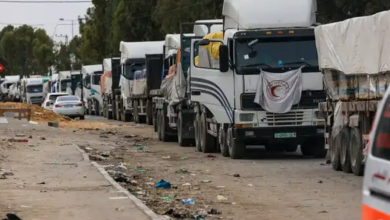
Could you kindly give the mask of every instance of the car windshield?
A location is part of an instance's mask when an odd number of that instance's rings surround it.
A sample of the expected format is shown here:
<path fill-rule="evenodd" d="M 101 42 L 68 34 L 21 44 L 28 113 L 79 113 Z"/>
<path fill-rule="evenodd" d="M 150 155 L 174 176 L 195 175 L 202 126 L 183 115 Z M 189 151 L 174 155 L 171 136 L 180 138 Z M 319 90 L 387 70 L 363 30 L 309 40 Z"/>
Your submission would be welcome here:
<path fill-rule="evenodd" d="M 92 84 L 95 85 L 100 85 L 100 81 L 102 73 L 100 70 L 99 72 L 95 72 L 93 76 L 92 74 Z"/>
<path fill-rule="evenodd" d="M 27 87 L 27 92 L 30 93 L 41 93 L 43 90 L 43 85 L 30 85 L 28 86 Z"/>
<path fill-rule="evenodd" d="M 302 66 L 309 67 L 318 67 L 318 59 L 314 35 L 307 37 L 288 37 L 252 39 L 239 39 L 236 43 L 236 64 L 238 71 L 242 71 L 246 67 L 257 67 L 263 69 L 279 69 L 284 67 L 297 68 Z M 247 44 L 255 40 L 259 41 L 251 46 Z"/>
<path fill-rule="evenodd" d="M 66 94 L 58 94 L 54 95 L 51 95 L 50 94 L 49 99 L 51 102 L 55 102 L 58 97 L 62 96 L 66 96 Z"/>
<path fill-rule="evenodd" d="M 58 102 L 67 101 L 79 101 L 78 97 L 76 96 L 60 96 L 62 97 L 58 97 L 57 100 Z"/>
<path fill-rule="evenodd" d="M 381 115 L 376 116 L 381 118 L 378 122 L 376 131 L 374 141 L 372 148 L 372 155 L 379 158 L 390 161 L 390 96 L 389 96 L 386 101 L 383 108 Z"/>
<path fill-rule="evenodd" d="M 141 70 L 141 71 L 146 68 L 144 63 L 134 63 L 132 64 L 126 64 L 125 66 L 124 77 L 129 80 L 133 80 L 134 78 L 134 73 L 139 70 Z"/>
<path fill-rule="evenodd" d="M 66 92 L 66 89 L 67 87 L 71 87 L 71 79 L 62 79 L 61 82 L 61 92 Z"/>

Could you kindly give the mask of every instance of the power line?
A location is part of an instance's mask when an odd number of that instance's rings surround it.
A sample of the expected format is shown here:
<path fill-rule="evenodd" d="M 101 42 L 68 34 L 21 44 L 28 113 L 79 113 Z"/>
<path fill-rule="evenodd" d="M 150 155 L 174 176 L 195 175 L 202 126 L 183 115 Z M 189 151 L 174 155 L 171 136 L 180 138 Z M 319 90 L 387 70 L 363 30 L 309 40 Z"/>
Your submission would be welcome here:
<path fill-rule="evenodd" d="M 83 0 L 71 1 L 68 0 L 64 1 L 45 0 L 37 1 L 18 0 L 0 0 L 1 3 L 34 3 L 32 4 L 41 3 L 63 3 L 67 4 L 72 3 L 92 3 L 92 1 Z"/>

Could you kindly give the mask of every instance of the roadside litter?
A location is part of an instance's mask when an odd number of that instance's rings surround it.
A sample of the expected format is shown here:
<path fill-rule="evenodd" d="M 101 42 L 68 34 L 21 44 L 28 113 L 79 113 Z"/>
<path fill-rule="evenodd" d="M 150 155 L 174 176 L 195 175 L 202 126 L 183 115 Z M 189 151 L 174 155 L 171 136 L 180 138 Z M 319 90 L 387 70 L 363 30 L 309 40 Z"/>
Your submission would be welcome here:
<path fill-rule="evenodd" d="M 171 189 L 171 185 L 170 183 L 163 180 L 160 180 L 155 186 L 156 188 L 160 188 Z"/>
<path fill-rule="evenodd" d="M 216 158 L 217 156 L 210 154 L 206 155 L 207 158 Z"/>
<path fill-rule="evenodd" d="M 189 198 L 190 199 L 182 199 L 181 203 L 182 201 L 182 204 L 195 204 L 195 201 L 193 199 Z"/>
<path fill-rule="evenodd" d="M 201 183 L 211 183 L 213 181 L 209 180 L 202 180 Z"/>
<path fill-rule="evenodd" d="M 15 174 L 10 170 L 0 169 L 0 179 L 6 179 L 8 175 L 9 176 L 13 176 Z"/>
<path fill-rule="evenodd" d="M 218 195 L 217 198 L 219 201 L 226 201 L 227 199 L 227 198 L 221 195 Z"/>

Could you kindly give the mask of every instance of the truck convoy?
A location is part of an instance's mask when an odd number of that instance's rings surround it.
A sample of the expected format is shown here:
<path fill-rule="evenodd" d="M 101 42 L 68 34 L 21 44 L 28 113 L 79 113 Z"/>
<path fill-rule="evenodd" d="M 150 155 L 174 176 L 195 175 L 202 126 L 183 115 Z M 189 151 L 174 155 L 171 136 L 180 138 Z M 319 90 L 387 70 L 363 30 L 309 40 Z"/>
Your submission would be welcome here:
<path fill-rule="evenodd" d="M 152 41 L 148 42 L 121 42 L 120 45 L 122 73 L 120 79 L 120 94 L 116 95 L 115 104 L 116 102 L 116 115 L 118 120 L 126 121 L 130 121 L 132 116 L 137 123 L 146 119 L 146 107 L 149 99 L 149 105 L 151 99 L 149 95 L 150 87 L 148 89 L 147 84 L 149 83 L 153 84 L 153 78 L 147 83 L 145 66 L 146 62 L 145 58 L 146 55 L 161 54 L 163 49 L 164 41 Z M 160 82 L 161 77 L 155 78 Z M 150 109 L 150 104 L 148 108 Z"/>
<path fill-rule="evenodd" d="M 388 11 L 371 16 L 354 18 L 340 22 L 318 26 L 315 30 L 319 59 L 320 68 L 323 74 L 325 88 L 327 95 L 327 101 L 320 103 L 319 107 L 327 120 L 325 138 L 333 170 L 340 170 L 357 175 L 363 175 L 368 149 L 364 149 L 369 139 L 371 125 L 374 120 L 379 104 L 390 84 L 390 54 L 390 34 L 388 30 L 390 23 L 390 12 Z M 375 165 L 381 156 L 373 153 L 371 162 L 367 162 L 366 170 L 370 179 L 380 170 L 385 167 Z M 377 145 L 381 148 L 386 145 Z"/>
<path fill-rule="evenodd" d="M 81 94 L 76 94 L 84 103 L 86 108 L 89 115 L 101 115 L 102 107 L 101 107 L 103 102 L 102 97 L 100 91 L 100 80 L 101 76 L 103 73 L 102 69 L 102 65 L 98 65 L 92 65 L 82 66 L 81 75 L 82 73 L 82 80 L 83 90 L 82 88 L 83 97 L 81 97 Z"/>

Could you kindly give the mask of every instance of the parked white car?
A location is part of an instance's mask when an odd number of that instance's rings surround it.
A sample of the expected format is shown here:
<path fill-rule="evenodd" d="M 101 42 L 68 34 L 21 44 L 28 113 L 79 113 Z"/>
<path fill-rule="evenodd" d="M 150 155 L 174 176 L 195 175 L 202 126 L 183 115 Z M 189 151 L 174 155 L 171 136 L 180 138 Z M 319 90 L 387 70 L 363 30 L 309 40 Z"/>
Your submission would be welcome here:
<path fill-rule="evenodd" d="M 84 108 L 83 104 L 77 96 L 73 96 L 66 95 L 68 96 L 61 96 L 57 98 L 55 103 L 54 104 L 53 111 L 57 114 L 64 115 L 70 117 L 78 117 L 81 119 L 79 120 L 84 120 L 85 116 L 84 115 Z"/>
<path fill-rule="evenodd" d="M 42 108 L 49 110 L 52 110 L 53 108 L 54 103 L 55 103 L 57 98 L 63 96 L 67 96 L 70 94 L 64 93 L 48 93 L 45 98 L 43 103 L 42 104 Z"/>

